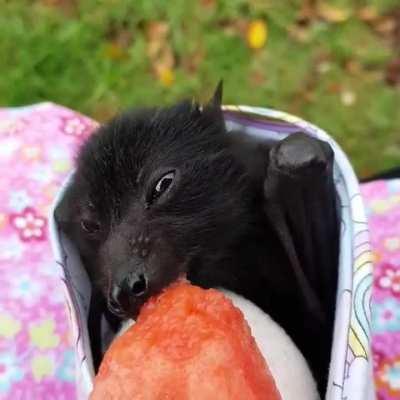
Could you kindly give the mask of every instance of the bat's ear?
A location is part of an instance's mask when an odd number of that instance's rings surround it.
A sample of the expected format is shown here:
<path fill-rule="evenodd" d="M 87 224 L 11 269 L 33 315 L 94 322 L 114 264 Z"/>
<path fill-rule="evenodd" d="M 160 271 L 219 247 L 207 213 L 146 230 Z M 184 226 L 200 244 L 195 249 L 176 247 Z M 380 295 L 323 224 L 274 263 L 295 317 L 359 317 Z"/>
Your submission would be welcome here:
<path fill-rule="evenodd" d="M 225 128 L 224 118 L 221 106 L 222 104 L 222 100 L 223 84 L 221 80 L 218 84 L 212 97 L 206 104 L 203 108 L 202 115 L 208 120 L 213 122 L 213 124 L 217 124 L 219 127 L 218 131 L 222 132 Z"/>
<path fill-rule="evenodd" d="M 220 109 L 222 104 L 223 88 L 223 83 L 222 79 L 221 79 L 218 84 L 211 99 L 209 101 L 206 106 L 206 108 L 213 109 Z"/>

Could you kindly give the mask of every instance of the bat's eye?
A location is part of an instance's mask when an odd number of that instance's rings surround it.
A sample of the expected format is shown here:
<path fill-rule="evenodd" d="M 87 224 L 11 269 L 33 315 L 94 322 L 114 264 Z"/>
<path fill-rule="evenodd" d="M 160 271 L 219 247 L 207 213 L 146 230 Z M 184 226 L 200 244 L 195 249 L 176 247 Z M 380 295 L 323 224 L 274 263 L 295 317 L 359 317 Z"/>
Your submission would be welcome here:
<path fill-rule="evenodd" d="M 171 186 L 175 177 L 175 172 L 173 171 L 166 174 L 159 179 L 156 184 L 152 192 L 151 198 L 151 202 L 156 200 L 164 193 L 168 191 L 168 190 Z"/>
<path fill-rule="evenodd" d="M 100 225 L 97 221 L 86 219 L 82 219 L 80 224 L 83 231 L 87 232 L 88 233 L 95 233 L 99 231 L 100 229 Z"/>

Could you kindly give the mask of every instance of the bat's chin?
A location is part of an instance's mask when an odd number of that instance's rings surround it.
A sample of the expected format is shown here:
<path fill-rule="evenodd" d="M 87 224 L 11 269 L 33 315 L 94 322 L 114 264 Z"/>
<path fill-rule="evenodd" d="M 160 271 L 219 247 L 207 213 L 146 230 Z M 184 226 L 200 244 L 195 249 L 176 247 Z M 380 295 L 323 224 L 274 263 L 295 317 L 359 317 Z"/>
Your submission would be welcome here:
<path fill-rule="evenodd" d="M 126 303 L 124 307 L 119 307 L 114 305 L 112 301 L 108 300 L 108 308 L 111 313 L 115 316 L 122 320 L 132 319 L 136 320 L 140 312 L 141 308 L 145 303 L 151 296 L 144 296 L 140 298 L 133 298 L 129 299 L 129 304 Z"/>
<path fill-rule="evenodd" d="M 131 318 L 136 319 L 140 309 L 140 305 L 138 305 L 134 307 L 129 307 L 129 309 L 123 309 L 119 307 L 114 306 L 112 302 L 108 301 L 107 307 L 110 312 L 115 316 L 122 320 L 130 319 Z"/>
<path fill-rule="evenodd" d="M 188 273 L 184 272 L 180 274 L 175 282 L 178 283 L 190 283 L 190 282 L 187 278 L 187 274 Z"/>

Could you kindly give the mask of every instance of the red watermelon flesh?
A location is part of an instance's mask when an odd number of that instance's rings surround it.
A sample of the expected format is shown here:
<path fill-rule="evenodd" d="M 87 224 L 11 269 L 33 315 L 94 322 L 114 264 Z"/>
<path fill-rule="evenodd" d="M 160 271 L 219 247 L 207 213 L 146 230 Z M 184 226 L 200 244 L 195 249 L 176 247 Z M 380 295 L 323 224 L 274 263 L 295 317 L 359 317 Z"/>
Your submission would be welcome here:
<path fill-rule="evenodd" d="M 137 322 L 122 335 L 114 341 L 106 353 L 95 381 L 91 399 L 140 400 L 208 400 L 212 399 L 225 400 L 282 400 L 265 361 L 251 335 L 250 329 L 241 312 L 221 293 L 213 289 L 205 290 L 187 283 L 177 283 L 167 289 L 157 297 L 153 298 L 143 307 Z"/>

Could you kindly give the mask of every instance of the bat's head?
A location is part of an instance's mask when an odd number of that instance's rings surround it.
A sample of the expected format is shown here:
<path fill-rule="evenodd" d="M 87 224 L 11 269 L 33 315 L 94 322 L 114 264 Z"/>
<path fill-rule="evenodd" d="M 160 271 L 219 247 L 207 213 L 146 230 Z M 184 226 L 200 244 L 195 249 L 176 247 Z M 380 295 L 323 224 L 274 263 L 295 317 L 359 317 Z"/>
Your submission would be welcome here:
<path fill-rule="evenodd" d="M 235 159 L 229 150 L 226 131 L 220 105 L 220 89 L 205 107 L 189 101 L 168 108 L 146 109 L 123 114 L 102 127 L 89 138 L 82 148 L 78 157 L 75 176 L 56 214 L 61 227 L 76 244 L 93 284 L 107 296 L 109 309 L 119 316 L 135 316 L 141 306 L 146 300 L 186 272 L 193 260 L 200 266 L 209 255 L 230 247 L 246 227 L 250 199 L 245 170 Z"/>

